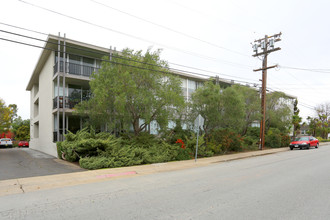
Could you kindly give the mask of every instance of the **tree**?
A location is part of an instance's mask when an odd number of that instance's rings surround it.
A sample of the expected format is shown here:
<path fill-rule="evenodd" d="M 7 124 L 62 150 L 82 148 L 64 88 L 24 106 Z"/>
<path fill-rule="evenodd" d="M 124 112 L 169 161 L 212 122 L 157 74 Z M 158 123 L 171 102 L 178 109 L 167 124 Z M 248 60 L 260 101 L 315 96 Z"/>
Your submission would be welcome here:
<path fill-rule="evenodd" d="M 328 137 L 328 133 L 330 132 L 329 121 L 330 123 L 330 103 L 325 103 L 318 105 L 316 108 L 316 112 L 318 116 L 318 121 L 317 126 L 321 137 L 325 139 L 329 138 Z"/>
<path fill-rule="evenodd" d="M 241 135 L 246 135 L 249 127 L 251 126 L 251 124 L 257 120 L 259 121 L 261 117 L 260 110 L 260 97 L 259 93 L 255 89 L 244 86 L 242 86 L 234 85 L 233 88 L 239 93 L 243 100 L 244 105 L 243 109 L 245 110 L 245 118 L 243 121 L 242 127 L 242 131 Z"/>
<path fill-rule="evenodd" d="M 206 137 L 215 129 L 223 128 L 228 129 L 234 129 L 237 133 L 241 133 L 246 122 L 245 123 L 246 114 L 245 110 L 246 108 L 243 95 L 240 90 L 239 86 L 226 87 L 225 90 L 211 80 L 206 82 L 203 87 L 198 88 L 192 95 L 192 111 L 193 115 L 192 118 L 196 118 L 199 113 L 204 119 L 204 125 L 203 129 L 206 134 Z"/>
<path fill-rule="evenodd" d="M 6 106 L 4 101 L 0 97 L 0 134 L 4 132 L 6 132 L 10 130 L 11 123 L 15 114 L 14 110 L 18 108 L 16 107 L 17 108 L 10 107 L 13 106 L 17 106 L 15 105 L 9 105 L 8 107 Z"/>
<path fill-rule="evenodd" d="M 300 128 L 300 123 L 302 122 L 302 118 L 298 116 L 300 115 L 299 114 L 300 110 L 299 111 L 297 104 L 298 106 L 298 101 L 299 100 L 295 99 L 294 104 L 294 109 L 292 119 L 292 123 L 294 127 L 293 130 L 293 136 L 295 137 L 297 134 L 297 132 Z"/>
<path fill-rule="evenodd" d="M 191 104 L 192 118 L 196 118 L 200 114 L 204 119 L 204 123 L 203 128 L 206 138 L 210 133 L 210 132 L 216 128 L 220 127 L 223 118 L 222 113 L 224 110 L 222 99 L 222 95 L 220 86 L 215 84 L 212 80 L 206 82 L 203 86 L 197 89 L 192 95 L 191 100 Z"/>
<path fill-rule="evenodd" d="M 88 112 L 88 116 L 92 124 L 97 125 L 105 125 L 113 131 L 133 128 L 135 135 L 139 135 L 140 132 L 146 129 L 150 122 L 156 121 L 161 129 L 167 127 L 169 118 L 175 118 L 176 112 L 185 105 L 181 89 L 181 80 L 169 72 L 167 62 L 160 60 L 160 49 L 153 53 L 149 48 L 145 54 L 140 51 L 135 52 L 129 49 L 124 49 L 121 54 L 117 54 L 113 56 L 111 62 L 102 62 L 101 68 L 97 74 L 93 74 L 90 83 L 92 95 L 91 99 L 87 102 L 78 106 L 79 112 Z"/>
<path fill-rule="evenodd" d="M 309 116 L 307 117 L 309 129 L 308 132 L 310 134 L 313 136 L 316 136 L 317 125 L 319 120 L 317 119 L 319 118 L 314 118 Z"/>
<path fill-rule="evenodd" d="M 292 111 L 290 106 L 292 105 L 291 101 L 284 93 L 280 92 L 273 92 L 269 94 L 267 94 L 266 119 L 266 131 L 270 128 L 277 128 L 283 133 L 288 133 L 292 124 Z"/>
<path fill-rule="evenodd" d="M 12 125 L 11 124 L 11 129 L 14 134 L 16 139 L 21 140 L 29 140 L 30 138 L 30 121 L 29 119 L 23 120 L 22 119 L 19 115 L 18 117 L 14 119 Z"/>
<path fill-rule="evenodd" d="M 245 123 L 245 106 L 244 102 L 243 97 L 237 90 L 235 87 L 229 87 L 224 90 L 222 95 L 223 109 L 223 116 L 222 120 L 221 127 L 225 128 L 229 128 L 234 130 L 238 133 L 242 133 L 243 127 Z"/>

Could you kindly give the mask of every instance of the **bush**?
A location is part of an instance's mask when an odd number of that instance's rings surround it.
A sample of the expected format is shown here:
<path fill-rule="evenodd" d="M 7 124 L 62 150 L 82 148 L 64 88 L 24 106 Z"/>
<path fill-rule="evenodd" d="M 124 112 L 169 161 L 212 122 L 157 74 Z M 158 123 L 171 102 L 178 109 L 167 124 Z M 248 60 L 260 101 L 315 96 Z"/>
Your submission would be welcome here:
<path fill-rule="evenodd" d="M 316 138 L 320 141 L 318 142 L 330 142 L 330 139 L 323 139 L 322 137 L 318 137 Z"/>
<path fill-rule="evenodd" d="M 213 151 L 208 147 L 207 146 L 204 137 L 204 135 L 200 135 L 198 139 L 198 150 L 197 155 L 200 157 L 209 157 L 214 155 Z M 193 159 L 196 151 L 197 140 L 197 136 L 195 133 L 191 133 L 190 137 L 185 136 L 185 143 L 187 148 Z"/>
<path fill-rule="evenodd" d="M 281 147 L 281 137 L 280 130 L 276 128 L 270 128 L 267 133 L 265 137 L 265 145 L 272 148 L 277 148 Z"/>
<path fill-rule="evenodd" d="M 259 140 L 260 136 L 260 128 L 258 127 L 249 127 L 245 136 L 248 136 L 256 140 Z"/>
<path fill-rule="evenodd" d="M 243 139 L 244 150 L 248 151 L 257 150 L 259 149 L 258 142 L 259 144 L 259 137 L 257 138 L 249 136 L 244 136 Z"/>
<path fill-rule="evenodd" d="M 210 135 L 208 139 L 208 143 L 207 143 L 210 149 L 216 154 L 225 154 L 231 151 L 238 152 L 243 150 L 242 145 L 243 147 L 243 138 L 238 134 L 234 131 L 230 129 L 217 129 L 219 130 L 214 130 Z"/>
<path fill-rule="evenodd" d="M 289 135 L 281 133 L 281 147 L 289 147 L 291 140 Z"/>
<path fill-rule="evenodd" d="M 79 161 L 80 166 L 87 169 L 92 169 L 109 168 L 145 164 L 165 162 L 169 161 L 190 159 L 191 157 L 189 149 L 182 149 L 180 144 L 169 144 L 162 140 L 157 138 L 153 135 L 146 133 L 142 133 L 138 136 L 131 139 L 127 137 L 123 138 L 118 138 L 108 133 L 101 133 L 97 134 L 93 131 L 90 133 L 85 129 L 75 134 L 71 133 L 67 133 L 65 141 L 57 143 L 58 157 L 72 162 L 75 161 Z M 203 152 L 203 147 L 201 147 L 201 152 Z"/>

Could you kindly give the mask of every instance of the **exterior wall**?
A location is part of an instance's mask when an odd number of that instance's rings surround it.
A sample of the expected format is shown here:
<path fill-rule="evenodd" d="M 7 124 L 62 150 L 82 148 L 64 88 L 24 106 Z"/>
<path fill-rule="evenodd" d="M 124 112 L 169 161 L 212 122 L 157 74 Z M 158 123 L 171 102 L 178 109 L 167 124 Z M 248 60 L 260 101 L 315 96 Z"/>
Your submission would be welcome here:
<path fill-rule="evenodd" d="M 53 98 L 53 75 L 54 57 L 54 53 L 55 52 L 51 53 L 41 71 L 39 75 L 39 85 L 34 86 L 33 90 L 39 87 L 39 91 L 36 96 L 32 98 L 31 107 L 31 123 L 32 127 L 31 132 L 31 137 L 30 148 L 38 150 L 44 152 L 53 156 L 57 157 L 56 145 L 53 141 L 53 116 L 52 112 Z M 36 107 L 34 100 L 38 100 L 38 104 Z M 31 91 L 31 98 L 34 94 L 34 91 Z M 37 106 L 38 110 L 35 110 Z"/>

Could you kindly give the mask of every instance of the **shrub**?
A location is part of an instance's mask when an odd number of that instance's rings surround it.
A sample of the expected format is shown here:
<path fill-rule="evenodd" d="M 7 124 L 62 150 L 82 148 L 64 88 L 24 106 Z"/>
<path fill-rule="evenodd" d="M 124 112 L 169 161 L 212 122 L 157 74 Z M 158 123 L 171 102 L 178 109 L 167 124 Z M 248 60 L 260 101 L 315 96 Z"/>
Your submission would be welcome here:
<path fill-rule="evenodd" d="M 321 142 L 330 142 L 330 139 L 324 139 L 321 137 L 317 137 L 317 139 Z"/>
<path fill-rule="evenodd" d="M 249 127 L 247 130 L 247 132 L 245 136 L 248 136 L 254 139 L 259 140 L 260 136 L 260 128 L 258 127 Z"/>
<path fill-rule="evenodd" d="M 213 156 L 214 153 L 212 151 L 206 144 L 205 140 L 204 135 L 200 135 L 198 139 L 198 153 L 197 151 L 198 156 L 202 157 L 206 157 Z M 185 136 L 185 144 L 189 153 L 190 153 L 191 157 L 194 157 L 196 150 L 197 140 L 197 136 L 196 134 L 192 132 L 190 136 L 190 137 Z"/>
<path fill-rule="evenodd" d="M 243 150 L 242 145 L 243 147 L 243 138 L 238 134 L 234 131 L 229 129 L 219 129 L 217 130 L 213 130 L 208 139 L 208 144 L 215 154 L 224 154 L 229 152 L 232 151 L 238 152 Z"/>
<path fill-rule="evenodd" d="M 259 146 L 258 145 L 259 141 L 259 137 L 257 138 L 249 136 L 244 136 L 243 138 L 244 150 L 250 151 L 254 150 L 258 150 Z"/>
<path fill-rule="evenodd" d="M 281 147 L 289 147 L 291 140 L 290 136 L 286 134 L 281 133 Z"/>
<path fill-rule="evenodd" d="M 79 161 L 80 166 L 87 169 L 92 169 L 109 168 L 145 164 L 165 162 L 169 161 L 190 159 L 191 157 L 189 149 L 182 149 L 180 144 L 169 144 L 153 135 L 146 133 L 142 133 L 136 137 L 130 138 L 127 136 L 123 138 L 118 138 L 108 133 L 100 133 L 96 134 L 92 130 L 90 134 L 86 128 L 76 134 L 71 133 L 67 133 L 65 141 L 57 143 L 58 156 L 72 162 L 80 160 Z M 201 152 L 203 151 L 203 147 L 201 146 Z M 203 144 L 202 138 L 200 144 Z"/>
<path fill-rule="evenodd" d="M 281 147 L 281 137 L 280 130 L 276 128 L 270 128 L 267 133 L 265 137 L 265 145 L 272 148 L 277 148 Z"/>

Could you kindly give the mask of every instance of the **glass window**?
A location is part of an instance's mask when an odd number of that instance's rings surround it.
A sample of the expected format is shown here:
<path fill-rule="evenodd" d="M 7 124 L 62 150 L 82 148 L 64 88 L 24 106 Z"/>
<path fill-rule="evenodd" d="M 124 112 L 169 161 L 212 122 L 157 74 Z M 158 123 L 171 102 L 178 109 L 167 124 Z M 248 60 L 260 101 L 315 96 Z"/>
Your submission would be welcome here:
<path fill-rule="evenodd" d="M 71 63 L 80 64 L 80 57 L 75 55 L 71 55 L 70 53 L 69 58 L 69 62 Z"/>
<path fill-rule="evenodd" d="M 86 66 L 94 67 L 94 59 L 83 57 L 83 65 Z"/>
<path fill-rule="evenodd" d="M 69 55 L 69 73 L 71 74 L 80 75 L 81 71 L 81 68 L 80 57 L 75 55 Z"/>
<path fill-rule="evenodd" d="M 196 90 L 196 82 L 192 80 L 188 80 L 188 97 L 190 97 L 192 93 Z"/>

